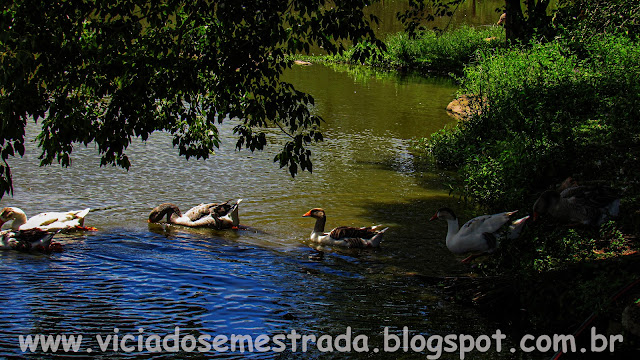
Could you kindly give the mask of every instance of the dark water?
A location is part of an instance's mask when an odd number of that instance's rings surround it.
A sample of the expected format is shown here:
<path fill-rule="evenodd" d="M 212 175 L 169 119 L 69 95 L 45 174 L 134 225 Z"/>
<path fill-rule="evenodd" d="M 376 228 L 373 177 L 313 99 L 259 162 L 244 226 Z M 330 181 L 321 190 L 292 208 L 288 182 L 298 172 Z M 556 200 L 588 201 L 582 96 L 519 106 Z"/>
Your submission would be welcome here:
<path fill-rule="evenodd" d="M 469 309 L 454 304 L 443 295 L 434 277 L 465 274 L 468 269 L 444 247 L 445 224 L 426 221 L 443 204 L 460 210 L 466 219 L 471 213 L 445 190 L 446 174 L 422 169 L 409 151 L 410 140 L 428 135 L 452 122 L 443 109 L 457 90 L 453 81 L 368 73 L 358 70 L 315 66 L 294 68 L 285 78 L 317 99 L 317 111 L 327 121 L 323 126 L 326 142 L 314 147 L 314 174 L 303 173 L 294 180 L 271 162 L 278 145 L 258 154 L 235 150 L 231 121 L 221 126 L 223 145 L 209 161 L 197 161 L 180 159 L 166 134 L 155 134 L 145 143 L 134 143 L 128 151 L 133 165 L 129 172 L 112 167 L 100 168 L 97 152 L 92 146 L 75 148 L 72 168 L 38 167 L 38 151 L 31 142 L 24 158 L 11 160 L 16 194 L 2 198 L 0 206 L 18 206 L 31 216 L 41 211 L 92 208 L 85 225 L 97 227 L 100 231 L 57 236 L 66 251 L 49 255 L 0 252 L 0 271 L 6 276 L 0 284 L 0 357 L 41 357 L 20 351 L 18 335 L 39 334 L 82 334 L 85 339 L 79 353 L 46 355 L 53 357 L 86 356 L 89 346 L 98 357 L 208 358 L 212 357 L 315 358 L 424 358 L 424 354 L 398 352 L 393 354 L 372 353 L 322 354 L 313 345 L 308 353 L 196 353 L 100 352 L 95 336 L 171 334 L 178 325 L 182 335 L 272 335 L 294 331 L 305 334 L 340 335 L 350 326 L 354 334 L 368 335 L 370 348 L 381 347 L 384 328 L 397 335 L 405 325 L 414 334 L 492 334 L 498 326 Z M 233 198 L 245 198 L 240 207 L 241 223 L 257 229 L 225 232 L 149 225 L 146 220 L 151 207 L 170 200 L 185 209 L 202 202 L 221 201 Z M 329 226 L 382 224 L 390 227 L 380 250 L 327 250 L 322 261 L 310 258 L 315 252 L 307 241 L 314 222 L 300 216 L 312 207 L 325 207 Z M 279 131 L 269 130 L 269 138 L 278 142 Z M 31 124 L 27 135 L 33 139 L 38 128 Z M 492 358 L 496 355 L 475 353 L 473 358 Z M 457 353 L 443 358 L 459 358 Z"/>
<path fill-rule="evenodd" d="M 445 16 L 439 17 L 435 17 L 434 20 L 425 24 L 427 28 L 436 28 L 441 29 L 458 27 L 462 25 L 481 26 L 495 24 L 498 20 L 502 12 L 497 9 L 503 9 L 505 5 L 505 0 L 466 0 L 457 7 L 452 7 L 453 16 L 449 17 Z M 371 12 L 377 15 L 380 19 L 380 23 L 377 28 L 378 34 L 383 35 L 403 31 L 403 26 L 398 20 L 396 14 L 399 12 L 403 12 L 409 9 L 408 2 L 400 0 L 390 0 L 375 2 L 371 7 Z"/>

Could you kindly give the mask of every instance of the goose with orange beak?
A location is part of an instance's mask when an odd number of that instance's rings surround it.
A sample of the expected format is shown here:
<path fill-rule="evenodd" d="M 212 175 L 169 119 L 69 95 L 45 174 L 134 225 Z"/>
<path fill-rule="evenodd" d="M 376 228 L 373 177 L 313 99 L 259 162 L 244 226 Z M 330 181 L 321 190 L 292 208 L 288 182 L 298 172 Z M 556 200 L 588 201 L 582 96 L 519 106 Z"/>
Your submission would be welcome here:
<path fill-rule="evenodd" d="M 325 245 L 352 248 L 361 248 L 380 247 L 384 232 L 389 228 L 379 229 L 380 226 L 362 227 L 354 227 L 344 226 L 336 227 L 328 233 L 324 232 L 326 221 L 326 215 L 324 210 L 320 208 L 314 208 L 305 213 L 302 217 L 311 217 L 316 219 L 315 225 L 310 237 L 311 241 L 317 243 Z"/>

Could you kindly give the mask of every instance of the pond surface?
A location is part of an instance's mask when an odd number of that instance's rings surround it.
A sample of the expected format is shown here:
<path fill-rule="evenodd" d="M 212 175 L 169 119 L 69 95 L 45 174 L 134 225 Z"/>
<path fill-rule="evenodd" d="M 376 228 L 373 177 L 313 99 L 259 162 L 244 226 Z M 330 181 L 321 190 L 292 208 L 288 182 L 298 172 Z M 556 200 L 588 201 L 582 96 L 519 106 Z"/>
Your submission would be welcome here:
<path fill-rule="evenodd" d="M 111 167 L 100 168 L 96 148 L 76 147 L 71 168 L 38 167 L 38 149 L 30 141 L 25 158 L 12 159 L 15 193 L 0 200 L 0 206 L 18 206 L 30 215 L 49 210 L 93 208 L 84 225 L 97 227 L 100 231 L 58 235 L 65 252 L 46 255 L 0 252 L 0 269 L 6 276 L 0 284 L 0 357 L 39 356 L 21 352 L 18 342 L 19 334 L 82 334 L 85 339 L 77 356 L 87 356 L 86 348 L 99 349 L 95 336 L 171 334 L 178 325 L 182 335 L 222 334 L 271 335 L 291 332 L 340 335 L 350 326 L 354 334 L 369 335 L 371 348 L 381 346 L 384 328 L 399 336 L 404 325 L 414 334 L 492 334 L 498 326 L 469 309 L 454 304 L 439 291 L 437 277 L 463 275 L 469 270 L 444 247 L 446 224 L 427 221 L 439 206 L 457 208 L 465 220 L 474 214 L 449 195 L 444 184 L 448 175 L 434 169 L 426 171 L 410 153 L 410 140 L 428 135 L 453 121 L 443 110 L 457 89 L 451 80 L 369 73 L 362 70 L 316 66 L 292 68 L 284 78 L 316 98 L 316 111 L 327 121 L 322 125 L 326 141 L 313 147 L 314 172 L 300 174 L 295 180 L 271 161 L 279 146 L 273 145 L 263 152 L 235 151 L 231 120 L 220 127 L 224 145 L 207 161 L 187 161 L 177 155 L 167 134 L 155 134 L 145 143 L 135 142 L 128 151 L 132 164 L 130 172 Z M 222 201 L 233 198 L 244 198 L 240 208 L 241 223 L 256 230 L 233 231 L 196 230 L 178 227 L 147 224 L 149 210 L 162 202 L 173 202 L 185 210 L 202 202 Z M 308 239 L 314 221 L 300 216 L 313 207 L 325 208 L 329 226 L 382 224 L 390 227 L 380 250 L 325 250 L 324 259 L 316 260 Z M 106 353 L 102 357 L 148 358 L 275 357 L 274 353 L 212 353 L 151 354 L 137 351 Z M 388 353 L 323 354 L 331 358 L 390 358 Z M 317 358 L 321 353 L 313 346 L 307 354 L 284 352 L 281 358 Z M 392 354 L 394 358 L 425 358 L 411 352 Z M 27 138 L 34 139 L 38 126 L 30 124 Z M 268 137 L 277 142 L 282 135 L 271 129 Z M 473 358 L 496 355 L 475 353 Z M 460 358 L 457 353 L 443 358 Z M 51 356 L 70 357 L 60 353 Z"/>
<path fill-rule="evenodd" d="M 94 148 L 77 147 L 71 168 L 38 167 L 36 144 L 30 143 L 26 157 L 12 161 L 16 193 L 1 200 L 0 206 L 20 206 L 28 215 L 47 210 L 93 208 L 85 223 L 100 231 L 57 236 L 65 252 L 42 255 L 0 252 L 0 268 L 7 278 L 0 285 L 1 355 L 20 354 L 17 338 L 21 334 L 83 333 L 85 338 L 112 334 L 115 327 L 122 334 L 169 334 L 177 326 L 190 334 L 274 334 L 294 330 L 309 334 L 341 334 L 350 326 L 355 333 L 366 334 L 379 343 L 384 326 L 398 332 L 405 325 L 415 334 L 478 333 L 495 330 L 487 320 L 446 300 L 428 278 L 466 273 L 467 268 L 444 247 L 445 224 L 426 222 L 440 205 L 463 209 L 444 189 L 445 174 L 418 172 L 409 148 L 410 140 L 430 133 L 451 122 L 444 108 L 456 89 L 451 80 L 359 74 L 317 66 L 294 68 L 285 78 L 317 98 L 317 110 L 324 118 L 325 143 L 314 147 L 314 173 L 291 178 L 271 161 L 277 145 L 262 153 L 235 151 L 231 122 L 222 126 L 223 146 L 210 161 L 187 161 L 179 157 L 166 134 L 156 134 L 148 141 L 130 146 L 131 171 L 109 167 L 101 168 Z M 214 231 L 149 225 L 146 220 L 151 207 L 170 200 L 185 209 L 202 202 L 221 201 L 232 198 L 245 198 L 240 208 L 241 222 L 260 231 Z M 312 207 L 325 207 L 329 226 L 382 224 L 390 227 L 380 250 L 341 251 L 328 249 L 320 262 L 309 258 L 315 253 L 307 242 L 314 221 L 300 216 Z M 27 129 L 32 139 L 37 129 L 34 124 Z M 98 349 L 97 341 L 88 341 L 86 346 Z M 277 141 L 279 133 L 272 130 L 271 137 Z M 143 356 L 138 352 L 118 356 Z M 247 357 L 236 353 L 228 356 Z"/>

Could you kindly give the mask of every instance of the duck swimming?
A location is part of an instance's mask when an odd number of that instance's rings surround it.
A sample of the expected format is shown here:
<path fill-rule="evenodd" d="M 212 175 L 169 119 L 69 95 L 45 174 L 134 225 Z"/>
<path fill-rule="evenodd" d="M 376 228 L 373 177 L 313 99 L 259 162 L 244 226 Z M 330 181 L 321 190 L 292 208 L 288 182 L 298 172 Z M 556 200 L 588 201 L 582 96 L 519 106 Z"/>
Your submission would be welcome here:
<path fill-rule="evenodd" d="M 176 204 L 168 203 L 164 203 L 154 208 L 149 215 L 149 223 L 160 223 L 166 215 L 166 223 L 191 227 L 203 227 L 215 229 L 223 229 L 238 228 L 239 224 L 238 206 L 243 199 L 231 200 L 224 203 L 217 203 L 201 204 L 190 209 L 183 215 Z"/>
<path fill-rule="evenodd" d="M 52 242 L 52 239 L 57 232 L 46 231 L 38 229 L 29 229 L 27 230 L 8 230 L 0 231 L 0 250 L 14 250 L 27 252 L 34 251 L 46 252 L 57 251 L 61 251 L 61 244 Z"/>
<path fill-rule="evenodd" d="M 320 208 L 314 208 L 305 213 L 302 217 L 312 217 L 316 219 L 315 227 L 310 236 L 311 241 L 325 245 L 355 248 L 379 247 L 384 233 L 388 228 L 378 230 L 379 226 L 365 227 L 352 227 L 344 226 L 336 227 L 328 233 L 324 232 L 326 221 L 326 216 L 324 210 Z"/>
<path fill-rule="evenodd" d="M 41 213 L 34 216 L 27 220 L 26 214 L 20 209 L 16 207 L 5 207 L 0 212 L 0 228 L 5 222 L 12 221 L 11 229 L 15 231 L 19 230 L 38 229 L 48 231 L 64 231 L 77 229 L 78 230 L 97 230 L 94 228 L 88 227 L 84 227 L 84 219 L 91 209 L 62 212 L 51 212 Z"/>
<path fill-rule="evenodd" d="M 507 212 L 491 215 L 485 215 L 479 216 L 468 221 L 460 228 L 457 216 L 450 208 L 440 208 L 430 219 L 430 221 L 439 219 L 448 221 L 448 230 L 446 238 L 446 245 L 449 250 L 455 254 L 473 253 L 468 257 L 461 261 L 467 263 L 485 253 L 493 253 L 498 246 L 500 241 L 506 236 L 509 240 L 517 238 L 524 227 L 524 225 L 529 216 L 527 216 L 511 222 L 510 216 L 518 211 Z M 509 223 L 511 223 L 508 227 L 502 228 Z"/>
<path fill-rule="evenodd" d="M 598 226 L 613 217 L 619 215 L 620 200 L 619 196 L 610 188 L 602 186 L 575 185 L 567 188 L 559 192 L 552 190 L 548 190 L 542 193 L 533 205 L 533 213 L 534 221 L 538 219 L 541 215 L 547 214 L 559 221 L 567 223 L 577 223 L 592 226 Z"/>

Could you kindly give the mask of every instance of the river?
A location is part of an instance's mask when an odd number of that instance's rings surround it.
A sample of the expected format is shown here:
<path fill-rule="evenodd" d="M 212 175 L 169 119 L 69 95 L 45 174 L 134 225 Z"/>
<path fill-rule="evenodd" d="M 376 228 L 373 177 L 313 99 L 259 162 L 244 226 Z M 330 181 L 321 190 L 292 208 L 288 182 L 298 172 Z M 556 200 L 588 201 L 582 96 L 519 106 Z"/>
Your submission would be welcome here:
<path fill-rule="evenodd" d="M 20 351 L 18 336 L 32 334 L 82 334 L 85 339 L 78 354 L 53 353 L 52 357 L 87 356 L 90 347 L 94 355 L 101 349 L 95 335 L 108 336 L 170 334 L 179 325 L 181 336 L 286 334 L 295 328 L 298 333 L 340 335 L 350 327 L 354 333 L 370 336 L 369 346 L 382 348 L 384 328 L 398 336 L 406 325 L 412 335 L 455 334 L 492 334 L 499 326 L 473 310 L 450 301 L 437 284 L 440 277 L 466 274 L 469 270 L 445 247 L 446 224 L 427 221 L 439 206 L 458 208 L 465 219 L 474 213 L 456 198 L 448 195 L 446 173 L 418 162 L 410 153 L 410 140 L 428 135 L 453 121 L 443 109 L 456 92 L 456 84 L 448 79 L 366 72 L 317 65 L 293 68 L 284 78 L 316 98 L 316 112 L 326 120 L 322 127 L 326 140 L 313 148 L 314 173 L 302 173 L 294 179 L 272 162 L 279 145 L 272 145 L 262 152 L 235 151 L 231 120 L 221 126 L 222 146 L 210 160 L 186 160 L 178 156 L 169 136 L 158 132 L 145 142 L 134 141 L 128 152 L 133 166 L 128 172 L 114 167 L 100 167 L 96 148 L 76 146 L 71 168 L 39 167 L 36 143 L 29 141 L 25 158 L 12 159 L 15 193 L 0 200 L 0 207 L 15 206 L 32 215 L 41 211 L 92 208 L 85 222 L 99 231 L 57 235 L 65 251 L 48 255 L 0 252 L 0 268 L 6 279 L 0 283 L 0 357 L 41 357 Z M 147 224 L 149 210 L 162 202 L 172 202 L 184 209 L 203 202 L 221 201 L 241 197 L 240 220 L 252 230 L 228 231 L 199 230 Z M 322 259 L 315 258 L 316 251 L 307 240 L 314 221 L 301 215 L 315 206 L 326 209 L 329 226 L 382 224 L 390 227 L 380 250 L 352 250 L 326 249 Z M 313 346 L 305 353 L 286 351 L 280 357 L 389 358 L 390 354 L 374 353 L 322 354 Z M 179 353 L 178 358 L 208 358 L 214 356 L 236 358 L 274 358 L 274 353 L 215 353 Z M 173 358 L 175 354 L 119 351 L 100 354 L 103 358 Z M 424 354 L 394 353 L 393 358 L 424 358 Z M 26 136 L 33 140 L 38 126 L 30 124 Z M 281 134 L 272 128 L 268 137 L 277 142 Z M 496 358 L 492 352 L 474 355 Z M 460 358 L 456 352 L 443 358 Z"/>

